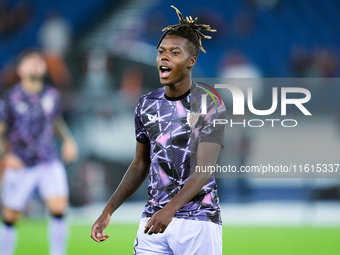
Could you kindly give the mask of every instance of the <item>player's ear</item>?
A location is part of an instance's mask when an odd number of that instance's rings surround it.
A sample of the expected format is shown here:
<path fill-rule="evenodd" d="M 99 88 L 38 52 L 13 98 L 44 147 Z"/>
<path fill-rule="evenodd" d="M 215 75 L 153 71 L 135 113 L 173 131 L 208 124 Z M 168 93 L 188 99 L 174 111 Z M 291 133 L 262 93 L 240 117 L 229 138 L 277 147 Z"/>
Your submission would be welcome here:
<path fill-rule="evenodd" d="M 195 65 L 197 60 L 197 56 L 192 56 L 189 58 L 188 67 L 191 68 Z"/>

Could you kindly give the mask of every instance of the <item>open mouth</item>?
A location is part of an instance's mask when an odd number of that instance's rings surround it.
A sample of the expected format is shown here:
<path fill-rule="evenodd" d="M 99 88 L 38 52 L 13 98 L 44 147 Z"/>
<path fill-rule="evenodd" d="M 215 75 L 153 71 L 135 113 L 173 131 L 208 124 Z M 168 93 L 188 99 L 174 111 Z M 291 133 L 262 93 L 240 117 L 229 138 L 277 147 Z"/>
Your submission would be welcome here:
<path fill-rule="evenodd" d="M 160 77 L 162 78 L 166 78 L 170 75 L 171 71 L 171 68 L 164 66 L 160 66 Z"/>

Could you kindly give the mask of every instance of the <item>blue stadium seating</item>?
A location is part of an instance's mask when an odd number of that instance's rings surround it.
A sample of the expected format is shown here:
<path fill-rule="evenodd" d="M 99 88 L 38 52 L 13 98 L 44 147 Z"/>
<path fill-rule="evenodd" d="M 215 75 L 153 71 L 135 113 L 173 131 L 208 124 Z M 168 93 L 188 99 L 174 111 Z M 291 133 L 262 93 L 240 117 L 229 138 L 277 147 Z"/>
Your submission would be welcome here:
<path fill-rule="evenodd" d="M 53 0 L 49 1 L 41 0 L 32 0 L 27 1 L 31 7 L 32 11 L 32 16 L 29 23 L 21 28 L 13 32 L 8 38 L 0 34 L 0 71 L 8 61 L 13 60 L 16 55 L 26 48 L 34 47 L 38 47 L 37 34 L 40 27 L 51 11 L 57 11 L 68 20 L 72 27 L 76 36 L 77 36 L 86 31 L 87 27 L 91 25 L 95 21 L 100 18 L 103 12 L 106 11 L 106 7 L 111 4 L 109 0 L 88 0 L 84 1 L 78 0 L 71 1 L 65 0 Z M 9 3 L 9 8 L 14 6 L 18 3 L 23 1 L 20 0 L 11 0 Z"/>
<path fill-rule="evenodd" d="M 212 43 L 205 41 L 205 47 L 209 53 L 205 55 L 202 53 L 199 60 L 210 65 L 203 65 L 207 68 L 205 76 L 212 77 L 217 76 L 218 65 L 221 61 L 223 56 L 221 53 L 237 48 L 246 54 L 250 61 L 259 66 L 263 71 L 265 77 L 290 77 L 292 74 L 289 68 L 289 56 L 293 45 L 302 46 L 309 50 L 317 46 L 322 47 L 339 49 L 340 41 L 340 20 L 338 16 L 340 12 L 340 2 L 336 0 L 327 0 L 323 1 L 315 0 L 279 0 L 277 5 L 274 9 L 268 10 L 261 10 L 250 6 L 246 4 L 247 1 L 184 1 L 175 0 L 170 2 L 182 11 L 183 16 L 194 15 L 198 8 L 203 14 L 207 9 L 211 9 L 218 14 L 221 14 L 228 28 L 227 32 Z M 254 32 L 246 38 L 237 38 L 232 28 L 232 21 L 235 15 L 245 11 L 249 12 L 253 16 L 254 24 Z M 178 21 L 173 9 L 170 8 L 170 3 L 166 1 L 158 1 L 158 4 L 151 9 L 147 15 L 150 15 L 157 10 L 162 10 L 169 24 L 174 24 Z M 144 38 L 148 41 L 148 34 L 146 33 Z"/>
<path fill-rule="evenodd" d="M 308 50 L 312 50 L 315 46 L 339 49 L 340 41 L 340 20 L 337 16 L 340 12 L 340 1 L 334 0 L 278 0 L 278 4 L 274 9 L 266 10 L 251 7 L 246 0 L 232 1 L 210 1 L 196 0 L 195 2 L 174 0 L 170 3 L 166 1 L 157 1 L 155 6 L 149 10 L 145 17 L 151 16 L 155 12 L 162 12 L 168 24 L 177 23 L 177 18 L 170 6 L 172 4 L 179 8 L 184 16 L 201 14 L 208 10 L 221 16 L 227 31 L 217 36 L 210 42 L 205 40 L 204 44 L 209 54 L 200 54 L 200 62 L 209 64 L 204 66 L 204 77 L 215 77 L 218 73 L 218 68 L 226 52 L 233 49 L 241 50 L 251 61 L 262 69 L 265 77 L 288 77 L 292 75 L 289 64 L 289 56 L 293 45 L 302 46 Z M 77 36 L 85 31 L 89 25 L 99 17 L 110 1 L 106 0 L 92 0 L 80 1 L 54 0 L 50 1 L 38 0 L 29 0 L 33 13 L 33 19 L 28 25 L 16 32 L 8 39 L 0 35 L 0 69 L 19 52 L 25 48 L 39 45 L 36 38 L 37 32 L 50 10 L 58 10 L 63 16 L 69 20 Z M 233 26 L 233 19 L 242 12 L 250 14 L 253 20 L 254 32 L 244 38 L 238 37 Z M 157 44 L 156 39 L 145 29 L 142 39 L 152 44 Z M 13 0 L 9 2 L 11 7 L 22 0 Z"/>

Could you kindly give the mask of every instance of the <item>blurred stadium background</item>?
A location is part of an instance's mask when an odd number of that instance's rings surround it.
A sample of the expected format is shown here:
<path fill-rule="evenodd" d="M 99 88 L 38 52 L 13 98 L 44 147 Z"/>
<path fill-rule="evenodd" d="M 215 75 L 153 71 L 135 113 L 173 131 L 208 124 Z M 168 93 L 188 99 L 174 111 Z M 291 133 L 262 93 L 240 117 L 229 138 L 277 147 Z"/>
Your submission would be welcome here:
<path fill-rule="evenodd" d="M 316 78 L 320 81 L 332 81 L 327 83 L 313 82 L 298 87 L 307 87 L 313 94 L 307 108 L 313 113 L 313 118 L 303 119 L 301 128 L 288 131 L 282 128 L 240 129 L 226 127 L 226 145 L 219 159 L 219 164 L 248 165 L 256 164 L 263 160 L 283 164 L 297 161 L 303 163 L 340 163 L 340 87 L 337 81 L 340 73 L 340 2 L 336 0 L 273 0 L 197 1 L 127 0 L 123 1 L 95 0 L 74 1 L 58 0 L 0 0 L 0 78 L 1 92 L 13 85 L 18 79 L 15 73 L 15 61 L 18 54 L 27 48 L 40 47 L 46 52 L 50 74 L 49 80 L 62 90 L 64 115 L 74 134 L 80 149 L 79 161 L 67 167 L 71 192 L 69 221 L 72 229 L 70 240 L 70 254 L 92 254 L 96 251 L 110 255 L 117 244 L 126 247 L 116 254 L 131 254 L 133 241 L 144 202 L 147 196 L 146 182 L 112 218 L 111 232 L 119 231 L 110 243 L 94 246 L 89 238 L 91 223 L 96 219 L 108 198 L 116 188 L 133 157 L 135 149 L 134 126 L 134 108 L 140 95 L 160 86 L 155 66 L 156 51 L 155 47 L 161 35 L 161 28 L 178 21 L 171 4 L 175 5 L 186 16 L 199 17 L 199 23 L 209 24 L 218 31 L 211 40 L 204 40 L 203 45 L 207 53 L 200 53 L 193 75 L 197 78 L 235 77 L 254 78 L 257 82 L 261 78 Z M 219 178 L 218 183 L 225 229 L 224 244 L 224 254 L 339 254 L 340 247 L 335 238 L 340 236 L 340 178 L 312 178 L 266 179 L 254 178 Z M 40 200 L 35 197 L 27 208 L 25 222 L 21 228 L 19 254 L 28 254 L 26 249 L 39 245 L 25 235 L 28 229 L 41 232 L 44 210 Z M 270 89 L 259 85 L 262 91 L 257 100 L 259 105 L 266 106 L 271 105 Z M 44 247 L 41 252 L 34 250 L 38 254 L 44 254 Z M 117 240 L 131 240 L 125 243 Z"/>

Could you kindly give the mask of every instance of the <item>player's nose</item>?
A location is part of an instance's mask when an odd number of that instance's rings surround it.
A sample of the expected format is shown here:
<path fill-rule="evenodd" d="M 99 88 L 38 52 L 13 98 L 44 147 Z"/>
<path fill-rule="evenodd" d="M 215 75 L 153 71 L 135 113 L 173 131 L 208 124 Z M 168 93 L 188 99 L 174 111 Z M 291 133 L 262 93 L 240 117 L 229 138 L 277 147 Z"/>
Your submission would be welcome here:
<path fill-rule="evenodd" d="M 166 52 L 162 55 L 161 60 L 162 61 L 169 61 L 169 53 Z"/>

